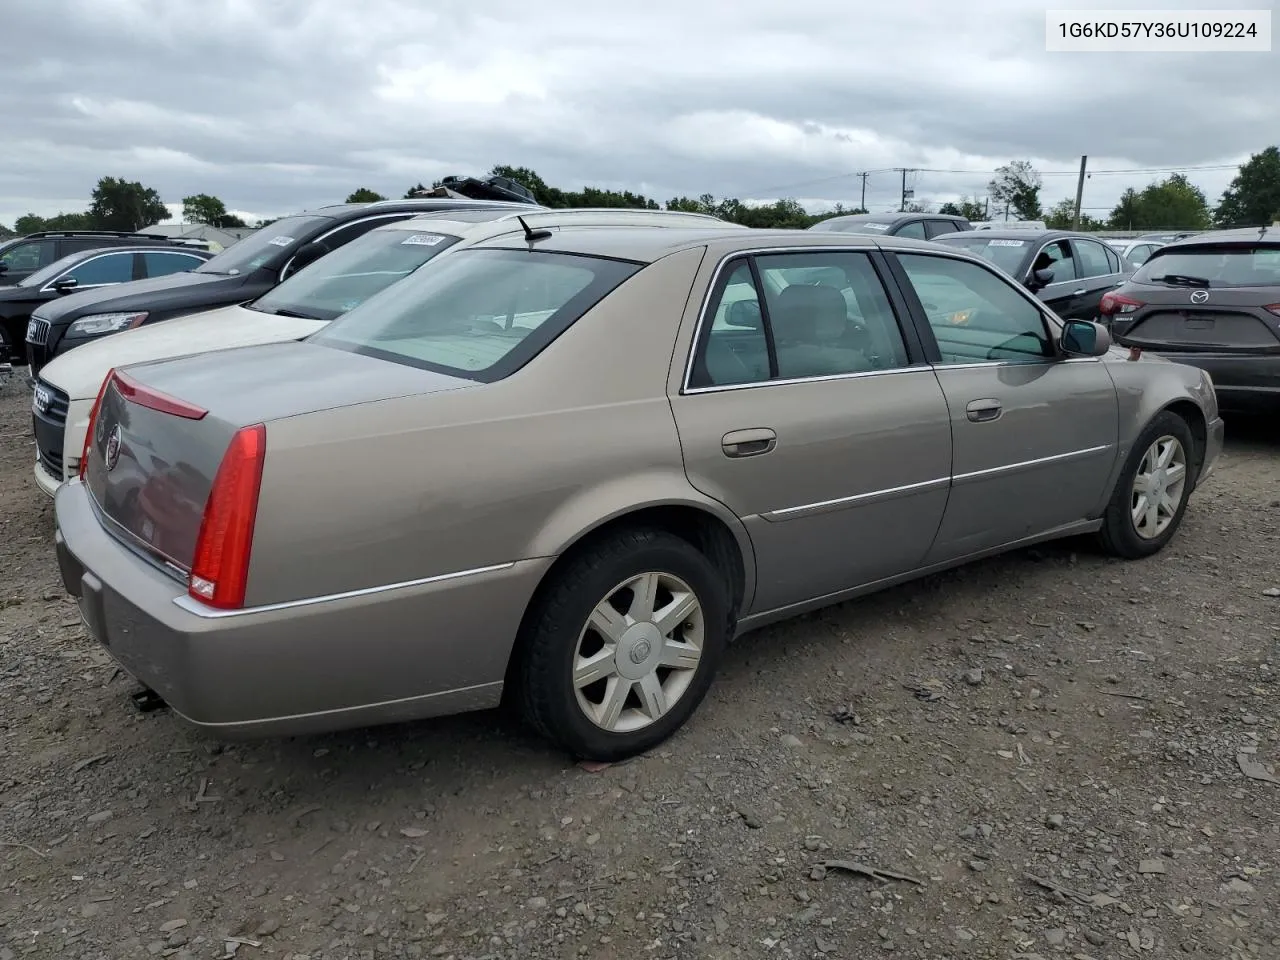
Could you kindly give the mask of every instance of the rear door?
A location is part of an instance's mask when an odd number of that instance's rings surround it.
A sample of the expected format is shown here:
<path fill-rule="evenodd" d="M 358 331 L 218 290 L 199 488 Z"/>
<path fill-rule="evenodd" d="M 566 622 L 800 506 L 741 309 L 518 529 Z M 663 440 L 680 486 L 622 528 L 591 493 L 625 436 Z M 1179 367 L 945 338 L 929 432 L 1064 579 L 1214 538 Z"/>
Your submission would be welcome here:
<path fill-rule="evenodd" d="M 1114 383 L 1100 359 L 1058 359 L 1051 328 L 1033 299 L 983 264 L 938 255 L 900 253 L 895 256 L 899 277 L 921 322 L 921 332 L 948 404 L 953 444 L 952 488 L 941 530 L 926 562 L 944 562 L 1013 543 L 1087 519 L 1103 497 L 1116 454 L 1119 408 Z M 921 303 L 926 299 L 937 306 L 926 313 Z"/>
<path fill-rule="evenodd" d="M 951 452 L 946 400 L 910 326 L 905 329 L 881 279 L 879 256 L 864 251 L 809 250 L 736 257 L 703 267 L 703 282 L 711 285 L 691 354 L 671 397 L 689 480 L 698 489 L 725 504 L 744 521 L 756 554 L 757 582 L 752 613 L 776 609 L 905 572 L 919 566 L 937 532 L 946 501 Z"/>
<path fill-rule="evenodd" d="M 1073 238 L 1070 242 L 1074 253 L 1079 275 L 1076 296 L 1072 315 L 1081 319 L 1096 320 L 1100 315 L 1099 304 L 1102 296 L 1122 282 L 1126 274 L 1121 272 L 1119 257 L 1099 242 L 1087 239 Z"/>

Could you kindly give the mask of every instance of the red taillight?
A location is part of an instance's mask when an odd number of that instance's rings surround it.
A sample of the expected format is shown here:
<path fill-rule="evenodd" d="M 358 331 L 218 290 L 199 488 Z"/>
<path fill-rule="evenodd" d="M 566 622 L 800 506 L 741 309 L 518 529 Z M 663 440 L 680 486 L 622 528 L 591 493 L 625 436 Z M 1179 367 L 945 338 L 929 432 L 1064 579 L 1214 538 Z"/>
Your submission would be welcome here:
<path fill-rule="evenodd" d="M 1280 317 L 1280 303 L 1265 305 L 1264 309 Z"/>
<path fill-rule="evenodd" d="M 104 395 L 115 374 L 114 367 L 106 375 L 103 380 L 88 419 L 87 429 L 83 445 L 79 467 L 79 477 L 82 481 L 85 476 L 97 418 Z"/>
<path fill-rule="evenodd" d="M 117 390 L 128 402 L 164 413 L 188 419 L 201 420 L 209 411 L 141 384 L 121 372 L 113 372 Z"/>
<path fill-rule="evenodd" d="M 210 606 L 226 609 L 243 607 L 265 454 L 265 425 L 258 424 L 242 428 L 235 434 L 217 470 L 203 514 L 189 580 L 189 595 Z"/>
<path fill-rule="evenodd" d="M 1129 314 L 1145 304 L 1120 293 L 1108 292 L 1101 297 L 1099 309 L 1102 314 L 1108 316 L 1116 314 Z"/>

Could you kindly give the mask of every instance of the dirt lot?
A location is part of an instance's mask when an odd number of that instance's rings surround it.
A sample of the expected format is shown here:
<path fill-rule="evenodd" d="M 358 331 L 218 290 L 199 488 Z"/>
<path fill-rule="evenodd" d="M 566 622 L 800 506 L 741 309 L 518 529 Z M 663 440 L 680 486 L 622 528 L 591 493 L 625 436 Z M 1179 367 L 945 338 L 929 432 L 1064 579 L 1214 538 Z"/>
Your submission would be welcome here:
<path fill-rule="evenodd" d="M 598 958 L 859 957 L 974 958 L 1279 957 L 1280 780 L 1267 779 L 1280 757 L 1276 678 L 1280 569 L 1280 448 L 1260 427 L 1234 438 L 1218 475 L 1196 496 L 1178 539 L 1163 557 L 1126 566 L 1074 542 L 987 562 L 752 635 L 732 648 L 723 674 L 689 728 L 654 755 L 594 772 L 579 768 L 495 714 L 309 739 L 222 746 L 190 731 L 167 712 L 138 714 L 126 698 L 133 685 L 85 635 L 55 573 L 50 506 L 30 483 L 29 391 L 17 376 L 0 398 L 0 958 L 383 958 Z M 882 882 L 820 863 L 839 860 L 893 872 Z"/>

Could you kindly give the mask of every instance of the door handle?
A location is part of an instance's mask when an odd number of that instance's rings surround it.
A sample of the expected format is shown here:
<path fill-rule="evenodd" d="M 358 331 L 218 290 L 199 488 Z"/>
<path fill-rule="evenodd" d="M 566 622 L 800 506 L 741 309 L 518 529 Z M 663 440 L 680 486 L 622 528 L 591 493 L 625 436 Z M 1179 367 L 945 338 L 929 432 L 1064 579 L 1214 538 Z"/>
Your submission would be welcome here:
<path fill-rule="evenodd" d="M 752 428 L 733 431 L 724 435 L 722 439 L 722 450 L 727 457 L 736 458 L 766 454 L 776 447 L 776 432 L 768 428 Z"/>
<path fill-rule="evenodd" d="M 1002 414 L 1002 405 L 998 399 L 979 399 L 969 403 L 966 408 L 966 414 L 968 419 L 973 422 L 986 422 L 998 419 Z"/>
<path fill-rule="evenodd" d="M 1087 292 L 1085 288 L 1081 288 L 1072 292 L 1072 296 L 1079 296 L 1083 295 Z"/>

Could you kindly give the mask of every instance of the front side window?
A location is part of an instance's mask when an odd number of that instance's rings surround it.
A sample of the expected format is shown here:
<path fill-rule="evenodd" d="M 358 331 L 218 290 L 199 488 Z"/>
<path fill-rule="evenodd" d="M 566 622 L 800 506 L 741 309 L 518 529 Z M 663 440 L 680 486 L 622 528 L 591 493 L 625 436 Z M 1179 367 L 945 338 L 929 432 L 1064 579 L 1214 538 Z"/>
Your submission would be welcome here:
<path fill-rule="evenodd" d="M 641 264 L 579 255 L 523 250 L 470 249 L 442 258 L 371 298 L 308 339 L 313 343 L 484 382 L 496 381 L 518 370 L 593 306 L 641 268 Z"/>
<path fill-rule="evenodd" d="M 1076 279 L 1079 275 L 1069 246 L 1066 241 L 1055 241 L 1045 246 L 1037 256 L 1031 268 L 1033 273 L 1042 269 L 1052 270 L 1053 275 L 1050 283 L 1060 283 Z"/>
<path fill-rule="evenodd" d="M 1105 276 L 1113 272 L 1106 251 L 1101 244 L 1090 240 L 1074 240 L 1073 245 L 1078 255 L 1080 272 L 1082 278 Z"/>
<path fill-rule="evenodd" d="M 396 229 L 374 230 L 307 265 L 251 304 L 252 308 L 267 313 L 310 317 L 321 320 L 332 320 L 358 306 L 370 297 L 402 279 L 459 241 L 459 237 L 424 229 L 412 231 Z"/>
<path fill-rule="evenodd" d="M 8 271 L 33 271 L 50 264 L 55 260 L 55 240 L 36 240 L 19 243 L 0 254 L 0 264 L 4 265 Z"/>
<path fill-rule="evenodd" d="M 806 253 L 762 255 L 754 258 L 760 285 L 753 279 L 750 260 L 741 260 L 730 270 L 713 302 L 712 323 L 706 327 L 696 350 L 689 386 L 699 388 L 778 380 L 791 380 L 874 372 L 908 365 L 909 359 L 897 320 L 880 280 L 867 254 L 847 252 Z"/>
<path fill-rule="evenodd" d="M 906 224 L 897 230 L 895 235 L 900 237 L 925 240 L 926 238 L 924 223 L 923 221 L 914 221 Z"/>
<path fill-rule="evenodd" d="M 922 305 L 938 346 L 942 362 L 947 364 L 985 362 L 1037 362 L 1053 357 L 1053 346 L 1040 311 L 1010 283 L 991 271 L 975 263 L 945 257 L 901 253 L 896 255 Z"/>
<path fill-rule="evenodd" d="M 91 257 L 64 274 L 67 279 L 76 279 L 78 288 L 127 282 L 133 279 L 134 253 L 124 252 Z"/>

